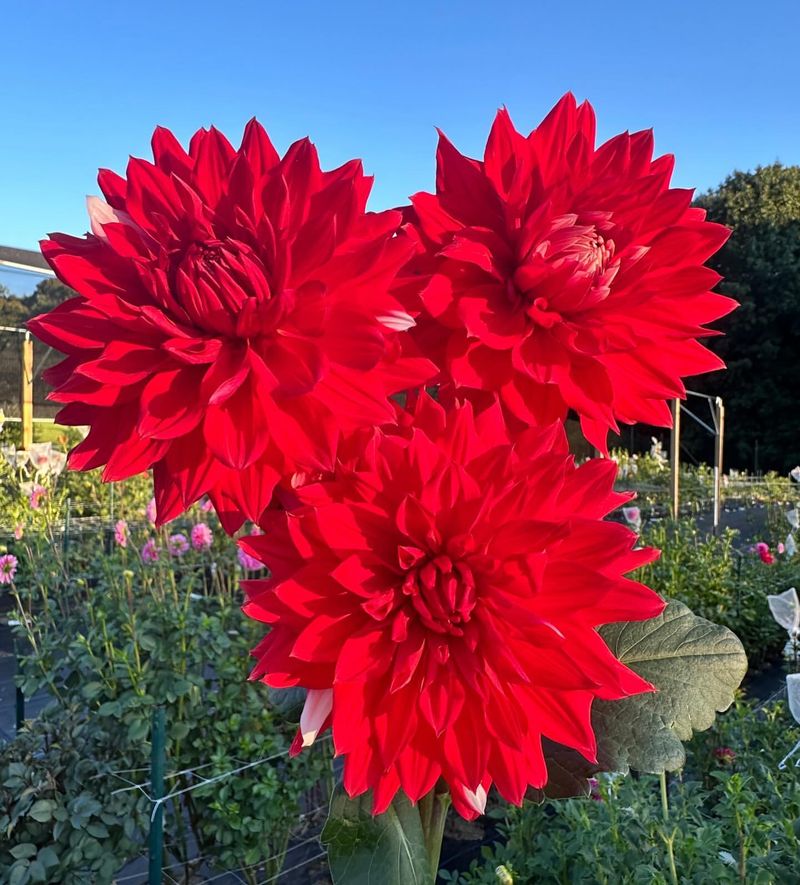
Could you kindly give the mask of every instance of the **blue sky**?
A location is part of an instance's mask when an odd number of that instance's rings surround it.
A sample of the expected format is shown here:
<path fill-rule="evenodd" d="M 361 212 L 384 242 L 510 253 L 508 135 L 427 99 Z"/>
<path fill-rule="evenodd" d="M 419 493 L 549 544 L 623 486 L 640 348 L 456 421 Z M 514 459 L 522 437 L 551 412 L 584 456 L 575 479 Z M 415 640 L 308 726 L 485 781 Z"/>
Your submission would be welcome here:
<path fill-rule="evenodd" d="M 78 0 L 72 3 L 5 3 L 0 48 L 3 60 L 2 133 L 0 140 L 0 243 L 31 248 L 50 230 L 85 233 L 84 195 L 97 192 L 95 176 L 98 165 L 124 171 L 128 154 L 147 155 L 149 136 L 157 123 L 170 127 L 185 141 L 196 128 L 214 123 L 237 144 L 244 123 L 254 114 L 264 123 L 280 150 L 309 133 L 328 167 L 359 155 L 376 178 L 371 207 L 384 209 L 433 184 L 435 126 L 441 126 L 463 151 L 479 155 L 496 107 L 506 104 L 519 128 L 531 129 L 565 90 L 592 101 L 597 111 L 601 139 L 625 129 L 655 128 L 657 150 L 677 154 L 675 184 L 704 189 L 721 181 L 732 170 L 769 162 L 800 163 L 800 68 L 796 60 L 800 26 L 800 5 L 792 0 L 768 0 L 759 4 L 718 0 L 611 2 L 508 0 L 502 3 L 407 0 L 400 2 L 278 2 L 253 0 L 104 2 Z"/>

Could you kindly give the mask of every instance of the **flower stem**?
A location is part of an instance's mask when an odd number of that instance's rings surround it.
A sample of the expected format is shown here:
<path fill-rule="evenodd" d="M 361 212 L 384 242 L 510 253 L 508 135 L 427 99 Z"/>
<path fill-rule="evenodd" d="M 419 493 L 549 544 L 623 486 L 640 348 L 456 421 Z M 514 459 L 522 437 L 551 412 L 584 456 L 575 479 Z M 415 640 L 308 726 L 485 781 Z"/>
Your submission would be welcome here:
<path fill-rule="evenodd" d="M 436 787 L 420 799 L 418 805 L 421 823 L 432 876 L 432 883 L 436 882 L 442 846 L 444 827 L 450 803 L 450 795 L 448 790 L 438 791 Z"/>
<path fill-rule="evenodd" d="M 670 868 L 670 874 L 672 885 L 679 885 L 674 853 L 673 844 L 675 836 L 675 830 L 668 837 L 665 833 L 664 838 L 667 849 Z M 660 778 L 660 787 L 662 811 L 663 819 L 666 826 L 669 822 L 669 809 L 666 774 L 666 771 L 662 771 L 659 776 Z"/>

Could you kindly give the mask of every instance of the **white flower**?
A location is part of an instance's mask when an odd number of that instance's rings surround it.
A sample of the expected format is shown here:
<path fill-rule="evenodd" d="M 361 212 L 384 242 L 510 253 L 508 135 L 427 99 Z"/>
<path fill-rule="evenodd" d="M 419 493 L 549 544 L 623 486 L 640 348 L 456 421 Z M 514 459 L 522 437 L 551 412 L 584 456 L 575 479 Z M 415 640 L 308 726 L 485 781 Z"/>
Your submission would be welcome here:
<path fill-rule="evenodd" d="M 800 482 L 800 465 L 798 465 L 789 472 L 790 477 L 797 482 Z"/>
<path fill-rule="evenodd" d="M 797 546 L 794 538 L 791 532 L 787 537 L 785 543 L 785 552 L 787 557 L 791 558 L 796 554 L 797 550 Z"/>
<path fill-rule="evenodd" d="M 733 867 L 738 868 L 738 864 L 735 858 L 730 852 L 722 849 L 719 853 L 719 857 L 722 862 L 728 865 Z"/>
<path fill-rule="evenodd" d="M 796 509 L 791 509 L 786 512 L 786 516 L 789 523 L 793 529 L 797 529 L 800 525 L 800 515 Z"/>

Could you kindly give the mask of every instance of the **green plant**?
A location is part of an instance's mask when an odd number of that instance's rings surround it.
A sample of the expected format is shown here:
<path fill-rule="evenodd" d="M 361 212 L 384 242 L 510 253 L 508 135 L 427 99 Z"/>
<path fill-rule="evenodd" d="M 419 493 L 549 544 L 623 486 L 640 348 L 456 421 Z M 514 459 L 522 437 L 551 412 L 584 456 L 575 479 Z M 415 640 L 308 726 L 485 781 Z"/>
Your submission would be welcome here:
<path fill-rule="evenodd" d="M 739 636 L 747 652 L 751 668 L 758 668 L 771 661 L 779 660 L 786 640 L 785 633 L 774 621 L 768 607 L 766 595 L 779 592 L 800 581 L 800 561 L 793 559 L 779 559 L 774 565 L 764 565 L 755 554 L 738 552 L 735 547 L 737 534 L 729 529 L 718 536 L 709 535 L 699 529 L 693 520 L 651 522 L 645 526 L 641 541 L 661 549 L 660 559 L 638 572 L 637 578 L 664 596 L 682 601 L 698 615 L 728 627 Z"/>
<path fill-rule="evenodd" d="M 60 882 L 77 885 L 93 881 L 108 882 L 126 859 L 137 851 L 137 842 L 147 818 L 144 798 L 138 793 L 113 795 L 117 783 L 109 775 L 114 761 L 111 757 L 113 742 L 100 724 L 75 707 L 50 711 L 34 723 L 13 742 L 0 749 L 0 869 L 4 880 L 12 885 L 42 882 Z"/>
<path fill-rule="evenodd" d="M 182 793 L 166 803 L 166 834 L 170 863 L 182 864 L 187 878 L 197 865 L 197 856 L 216 869 L 244 868 L 240 874 L 248 883 L 278 872 L 304 796 L 330 769 L 330 756 L 323 750 L 290 759 L 287 753 L 295 728 L 269 709 L 266 686 L 248 681 L 249 653 L 262 631 L 241 615 L 232 545 L 169 558 L 165 537 L 176 530 L 173 525 L 158 536 L 162 551 L 158 563 L 144 564 L 138 552 L 146 536 L 133 529 L 127 547 L 108 546 L 96 535 L 49 559 L 37 556 L 35 550 L 47 548 L 47 537 L 26 536 L 17 586 L 18 642 L 29 646 L 19 681 L 28 696 L 44 687 L 54 698 L 53 722 L 76 707 L 96 738 L 82 763 L 96 765 L 103 759 L 116 770 L 138 769 L 137 780 L 146 782 L 151 714 L 155 705 L 166 706 L 168 726 L 168 772 L 183 772 L 167 778 L 167 791 Z M 109 789 L 126 785 L 110 776 L 85 782 L 80 788 L 104 808 Z M 211 779 L 254 762 L 262 763 L 206 787 L 200 780 Z M 27 841 L 39 851 L 47 845 L 46 833 Z M 64 787 L 65 803 L 75 800 L 74 779 Z M 6 751 L 11 759 L 25 751 L 17 740 Z M 134 797 L 138 790 L 118 795 Z"/>
<path fill-rule="evenodd" d="M 672 881 L 668 846 L 672 844 L 678 880 L 682 883 L 732 882 L 777 883 L 796 881 L 800 875 L 800 856 L 796 829 L 800 811 L 800 772 L 792 767 L 778 772 L 776 763 L 800 733 L 782 703 L 757 711 L 753 704 L 739 703 L 687 746 L 688 758 L 684 773 L 669 784 L 667 818 L 663 813 L 658 776 L 647 775 L 637 778 L 601 777 L 592 799 L 576 799 L 510 809 L 499 827 L 504 840 L 483 848 L 483 861 L 473 863 L 467 874 L 449 873 L 440 878 L 465 885 L 502 882 L 495 869 L 502 866 L 516 884 L 529 883 L 667 883 Z M 731 748 L 732 754 L 714 753 L 722 747 Z"/>

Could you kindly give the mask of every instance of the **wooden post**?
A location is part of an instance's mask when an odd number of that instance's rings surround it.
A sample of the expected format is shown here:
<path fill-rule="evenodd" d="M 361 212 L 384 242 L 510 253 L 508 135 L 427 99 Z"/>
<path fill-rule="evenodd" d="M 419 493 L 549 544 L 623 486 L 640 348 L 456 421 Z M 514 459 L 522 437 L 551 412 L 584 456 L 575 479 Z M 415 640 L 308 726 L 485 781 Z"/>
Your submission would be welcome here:
<path fill-rule="evenodd" d="M 719 530 L 721 511 L 721 491 L 723 467 L 723 458 L 725 411 L 723 402 L 720 397 L 716 397 L 715 402 L 716 413 L 715 427 L 716 431 L 715 440 L 714 467 L 714 519 L 713 523 L 715 533 Z"/>
<path fill-rule="evenodd" d="M 678 519 L 679 515 L 680 495 L 679 483 L 680 455 L 680 436 L 681 402 L 678 398 L 671 402 L 671 407 L 673 423 L 671 434 L 670 461 L 671 481 L 671 506 L 673 519 Z"/>
<path fill-rule="evenodd" d="M 22 434 L 21 445 L 23 449 L 28 450 L 33 441 L 33 341 L 28 331 L 22 338 L 21 349 L 21 377 L 20 400 Z"/>

